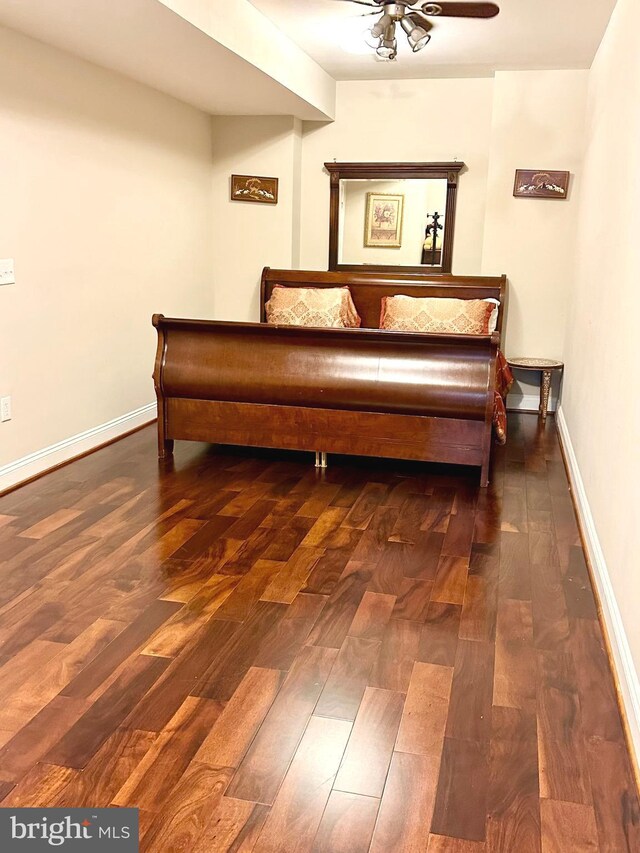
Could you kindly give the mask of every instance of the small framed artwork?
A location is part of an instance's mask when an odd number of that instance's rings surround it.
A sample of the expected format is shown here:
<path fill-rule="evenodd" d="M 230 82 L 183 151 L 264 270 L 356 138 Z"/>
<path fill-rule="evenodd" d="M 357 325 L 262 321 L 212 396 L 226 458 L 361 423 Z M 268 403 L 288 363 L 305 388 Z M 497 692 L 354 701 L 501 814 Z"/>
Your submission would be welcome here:
<path fill-rule="evenodd" d="M 364 247 L 375 247 L 400 248 L 402 244 L 402 234 L 404 195 L 385 194 L 369 192 L 366 196 L 366 208 L 364 242 Z"/>
<path fill-rule="evenodd" d="M 532 170 L 516 170 L 513 196 L 517 197 L 566 199 L 567 195 L 570 175 L 570 171 Z"/>
<path fill-rule="evenodd" d="M 239 175 L 231 175 L 231 200 L 270 204 L 277 204 L 278 200 L 278 178 L 270 177 Z"/>

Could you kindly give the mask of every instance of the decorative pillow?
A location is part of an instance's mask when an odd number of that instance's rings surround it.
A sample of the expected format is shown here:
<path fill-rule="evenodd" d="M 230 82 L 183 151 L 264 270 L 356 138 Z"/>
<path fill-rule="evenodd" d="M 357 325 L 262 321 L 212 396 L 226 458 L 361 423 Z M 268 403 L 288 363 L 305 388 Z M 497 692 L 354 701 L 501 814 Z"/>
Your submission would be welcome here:
<path fill-rule="evenodd" d="M 399 295 L 383 298 L 380 322 L 380 329 L 430 333 L 477 334 L 488 334 L 489 322 L 495 306 L 483 300 L 470 300 L 450 298 L 426 298 Z"/>
<path fill-rule="evenodd" d="M 297 288 L 276 285 L 266 306 L 267 323 L 302 326 L 350 328 L 360 327 L 361 321 L 354 304 L 348 287 L 324 288 L 301 287 Z"/>

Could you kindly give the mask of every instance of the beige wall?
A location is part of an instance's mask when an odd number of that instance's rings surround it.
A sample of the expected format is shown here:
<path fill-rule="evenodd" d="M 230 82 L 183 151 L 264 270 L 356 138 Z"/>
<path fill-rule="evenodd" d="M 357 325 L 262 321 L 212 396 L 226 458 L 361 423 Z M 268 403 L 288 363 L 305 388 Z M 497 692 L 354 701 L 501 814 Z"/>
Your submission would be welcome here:
<path fill-rule="evenodd" d="M 622 685 L 631 715 L 632 728 L 640 754 L 640 699 L 637 676 L 640 659 L 640 574 L 638 567 L 640 536 L 638 513 L 640 506 L 640 399 L 632 380 L 640 359 L 640 241 L 637 234 L 640 221 L 640 179 L 634 166 L 640 147 L 640 53 L 637 47 L 637 34 L 640 29 L 640 6 L 636 0 L 619 0 L 590 74 L 586 136 L 587 144 L 580 191 L 576 270 L 566 329 L 566 368 L 561 408 L 590 511 L 596 541 L 593 550 L 618 665 L 627 683 Z M 631 651 L 626 659 L 624 633 Z"/>
<path fill-rule="evenodd" d="M 215 315 L 217 319 L 258 321 L 259 317 L 259 283 L 262 266 L 289 268 L 298 266 L 300 155 L 300 121 L 289 117 L 218 117 L 213 118 L 213 199 L 214 217 L 210 235 L 213 252 L 213 270 L 215 282 Z M 279 197 L 277 205 L 230 201 L 230 177 L 232 173 L 279 177 Z"/>
<path fill-rule="evenodd" d="M 587 71 L 547 71 L 543 72 L 501 72 L 495 77 L 483 254 L 481 272 L 487 275 L 507 273 L 509 277 L 509 297 L 508 320 L 504 344 L 507 354 L 561 358 L 563 354 L 568 295 L 573 274 L 575 231 L 584 137 Z M 567 170 L 571 172 L 570 190 L 566 200 L 513 198 L 514 173 L 517 168 Z M 519 394 L 538 395 L 538 387 L 518 380 L 511 400 Z M 519 380 L 528 375 L 515 373 Z"/>
<path fill-rule="evenodd" d="M 14 257 L 18 284 L 0 288 L 0 395 L 12 394 L 14 420 L 0 424 L 0 466 L 154 401 L 151 375 L 155 346 L 150 314 L 207 316 L 212 307 L 211 254 L 211 125 L 209 117 L 158 93 L 7 30 L 0 30 L 0 169 L 2 173 L 2 203 L 0 207 L 0 257 Z"/>

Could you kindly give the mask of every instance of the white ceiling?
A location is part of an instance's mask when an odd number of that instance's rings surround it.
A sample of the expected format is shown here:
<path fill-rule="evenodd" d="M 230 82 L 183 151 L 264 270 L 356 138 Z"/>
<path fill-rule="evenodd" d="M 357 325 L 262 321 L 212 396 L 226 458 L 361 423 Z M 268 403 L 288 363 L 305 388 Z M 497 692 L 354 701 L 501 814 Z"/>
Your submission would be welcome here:
<path fill-rule="evenodd" d="M 495 0 L 501 8 L 499 16 L 489 20 L 435 19 L 431 42 L 419 54 L 412 54 L 401 31 L 399 35 L 399 58 L 392 63 L 376 60 L 371 49 L 363 47 L 362 31 L 376 17 L 359 17 L 368 11 L 365 7 L 341 0 L 251 0 L 254 6 L 275 22 L 284 32 L 336 79 L 415 78 L 427 77 L 488 75 L 497 70 L 533 70 L 589 67 L 603 35 L 616 0 Z"/>

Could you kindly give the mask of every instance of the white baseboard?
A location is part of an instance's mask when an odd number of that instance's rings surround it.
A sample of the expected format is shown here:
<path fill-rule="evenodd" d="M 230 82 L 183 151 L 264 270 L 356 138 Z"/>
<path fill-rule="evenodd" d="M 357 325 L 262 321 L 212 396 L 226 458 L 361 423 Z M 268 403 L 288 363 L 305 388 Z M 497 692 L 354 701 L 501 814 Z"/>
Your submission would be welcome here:
<path fill-rule="evenodd" d="M 538 412 L 540 404 L 540 398 L 538 394 L 529 395 L 517 394 L 509 394 L 507 398 L 507 402 L 506 406 L 508 411 L 521 411 Z M 557 400 L 550 396 L 548 410 L 550 412 L 555 412 L 557 407 Z"/>
<path fill-rule="evenodd" d="M 156 413 L 156 403 L 154 402 L 100 425 L 68 438 L 0 467 L 0 493 L 14 486 L 114 439 L 151 421 Z"/>
<path fill-rule="evenodd" d="M 561 405 L 556 419 L 569 471 L 571 485 L 585 543 L 600 602 L 603 619 L 607 633 L 620 695 L 626 714 L 631 744 L 638 762 L 640 762 L 640 683 L 613 587 L 604 556 L 565 418 Z"/>

